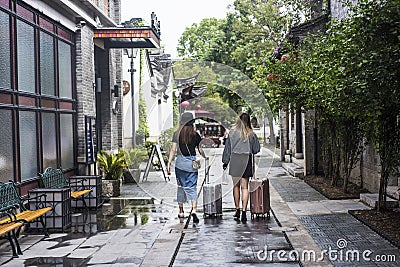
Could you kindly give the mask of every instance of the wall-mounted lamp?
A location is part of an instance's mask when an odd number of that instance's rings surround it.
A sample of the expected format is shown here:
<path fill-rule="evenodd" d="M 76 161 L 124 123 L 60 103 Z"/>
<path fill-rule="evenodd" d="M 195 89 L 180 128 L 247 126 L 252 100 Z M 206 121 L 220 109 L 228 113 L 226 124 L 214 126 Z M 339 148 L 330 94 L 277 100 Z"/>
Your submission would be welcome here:
<path fill-rule="evenodd" d="M 79 21 L 76 25 L 76 31 L 79 31 L 86 25 L 86 21 L 84 20 Z"/>
<path fill-rule="evenodd" d="M 96 89 L 96 93 L 101 93 L 102 89 L 101 86 L 102 88 L 102 79 L 100 78 L 96 78 L 96 84 L 95 82 Z"/>
<path fill-rule="evenodd" d="M 114 89 L 111 90 L 111 91 L 114 95 L 114 97 L 119 97 L 119 86 L 118 85 L 114 85 Z"/>

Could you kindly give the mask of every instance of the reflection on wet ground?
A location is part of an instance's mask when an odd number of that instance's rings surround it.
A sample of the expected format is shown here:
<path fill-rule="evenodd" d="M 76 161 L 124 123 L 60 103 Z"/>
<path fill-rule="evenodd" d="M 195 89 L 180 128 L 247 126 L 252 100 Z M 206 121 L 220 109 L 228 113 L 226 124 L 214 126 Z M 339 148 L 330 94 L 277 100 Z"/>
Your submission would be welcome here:
<path fill-rule="evenodd" d="M 128 262 L 134 264 L 131 266 L 139 265 L 142 261 L 146 251 L 154 241 L 159 231 L 171 215 L 173 209 L 151 198 L 141 198 L 111 199 L 96 210 L 80 210 L 72 214 L 72 227 L 66 233 L 51 233 L 50 237 L 43 240 L 42 236 L 30 233 L 20 238 L 21 246 L 24 254 L 17 259 L 10 261 L 11 253 L 7 243 L 0 245 L 0 264 L 7 266 L 81 266 L 106 263 L 108 264 Z M 123 248 L 128 249 L 130 243 L 140 249 L 128 254 L 129 257 L 122 258 L 120 254 L 115 253 L 121 251 L 119 242 L 129 244 Z M 102 257 L 103 249 L 105 254 L 113 253 L 119 256 L 112 259 L 106 256 Z M 117 237 L 120 233 L 125 233 L 123 237 Z M 115 247 L 107 248 L 110 244 Z"/>
<path fill-rule="evenodd" d="M 25 266 L 54 266 L 73 267 L 82 266 L 86 265 L 89 259 L 76 259 L 61 257 L 63 258 L 50 257 L 48 258 L 35 258 L 29 259 L 25 261 Z"/>
<path fill-rule="evenodd" d="M 154 199 L 148 198 L 143 198 L 141 199 L 112 199 L 108 202 L 103 204 L 97 211 L 92 211 L 73 214 L 71 233 L 78 233 L 93 234 L 100 232 L 120 229 L 123 228 L 130 228 L 139 225 L 156 222 L 163 222 L 168 219 L 160 215 L 164 212 L 169 210 L 164 209 L 161 204 L 157 204 Z"/>
<path fill-rule="evenodd" d="M 184 238 L 174 262 L 174 266 L 234 266 L 238 265 L 243 266 L 253 266 L 256 264 L 279 264 L 279 266 L 299 266 L 298 262 L 288 259 L 283 259 L 279 260 L 276 255 L 270 252 L 283 250 L 287 254 L 291 248 L 283 232 L 286 229 L 281 229 L 273 218 L 269 219 L 259 218 L 251 220 L 244 224 L 233 220 L 232 216 L 233 212 L 225 212 L 223 218 L 209 218 L 202 220 L 200 224 L 195 228 L 189 228 L 184 231 Z"/>

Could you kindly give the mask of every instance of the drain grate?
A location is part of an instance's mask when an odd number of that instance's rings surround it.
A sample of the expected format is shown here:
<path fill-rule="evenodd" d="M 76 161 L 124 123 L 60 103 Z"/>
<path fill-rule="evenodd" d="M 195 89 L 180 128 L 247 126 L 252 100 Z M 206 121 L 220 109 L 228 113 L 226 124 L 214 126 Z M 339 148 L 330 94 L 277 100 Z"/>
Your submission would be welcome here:
<path fill-rule="evenodd" d="M 169 233 L 185 233 L 183 234 L 192 233 L 197 233 L 200 231 L 196 228 L 191 228 L 187 229 L 183 229 L 181 230 L 175 229 L 170 229 Z"/>

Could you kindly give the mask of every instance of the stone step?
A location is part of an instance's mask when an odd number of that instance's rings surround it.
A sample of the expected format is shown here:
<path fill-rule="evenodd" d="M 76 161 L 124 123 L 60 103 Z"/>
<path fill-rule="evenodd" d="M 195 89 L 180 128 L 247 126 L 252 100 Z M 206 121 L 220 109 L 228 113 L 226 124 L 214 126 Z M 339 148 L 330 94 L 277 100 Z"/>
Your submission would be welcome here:
<path fill-rule="evenodd" d="M 397 186 L 388 186 L 387 189 L 387 195 L 394 199 L 399 200 L 399 186 L 395 185 Z"/>
<path fill-rule="evenodd" d="M 373 208 L 376 208 L 378 204 L 378 194 L 368 193 L 363 193 L 361 194 L 360 195 L 360 200 L 364 203 Z M 391 198 L 387 196 L 386 200 L 386 204 L 387 208 L 394 208 L 398 207 L 399 203 L 399 201 L 395 199 Z"/>
<path fill-rule="evenodd" d="M 304 168 L 297 165 L 293 163 L 282 163 L 282 167 L 290 174 L 293 176 L 298 177 L 301 179 L 305 178 L 304 177 Z"/>

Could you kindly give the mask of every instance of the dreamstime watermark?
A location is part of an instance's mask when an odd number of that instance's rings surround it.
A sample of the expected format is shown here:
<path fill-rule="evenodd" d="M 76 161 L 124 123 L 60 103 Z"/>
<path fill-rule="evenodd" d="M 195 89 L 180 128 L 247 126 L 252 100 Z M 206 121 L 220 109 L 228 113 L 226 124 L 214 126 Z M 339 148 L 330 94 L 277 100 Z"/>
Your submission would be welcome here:
<path fill-rule="evenodd" d="M 362 261 L 369 262 L 396 262 L 396 255 L 378 254 L 374 255 L 373 251 L 368 249 L 361 251 L 357 249 L 351 249 L 347 248 L 348 242 L 344 239 L 338 239 L 336 243 L 338 249 L 333 248 L 329 246 L 329 248 L 325 249 L 320 252 L 316 252 L 315 250 L 303 250 L 300 252 L 296 250 L 269 250 L 266 245 L 263 250 L 259 250 L 256 254 L 257 259 L 260 261 L 273 261 L 275 258 L 279 261 L 293 261 L 314 262 L 318 262 L 322 261 L 327 258 L 332 262 L 338 261 L 345 262 L 358 262 Z"/>

